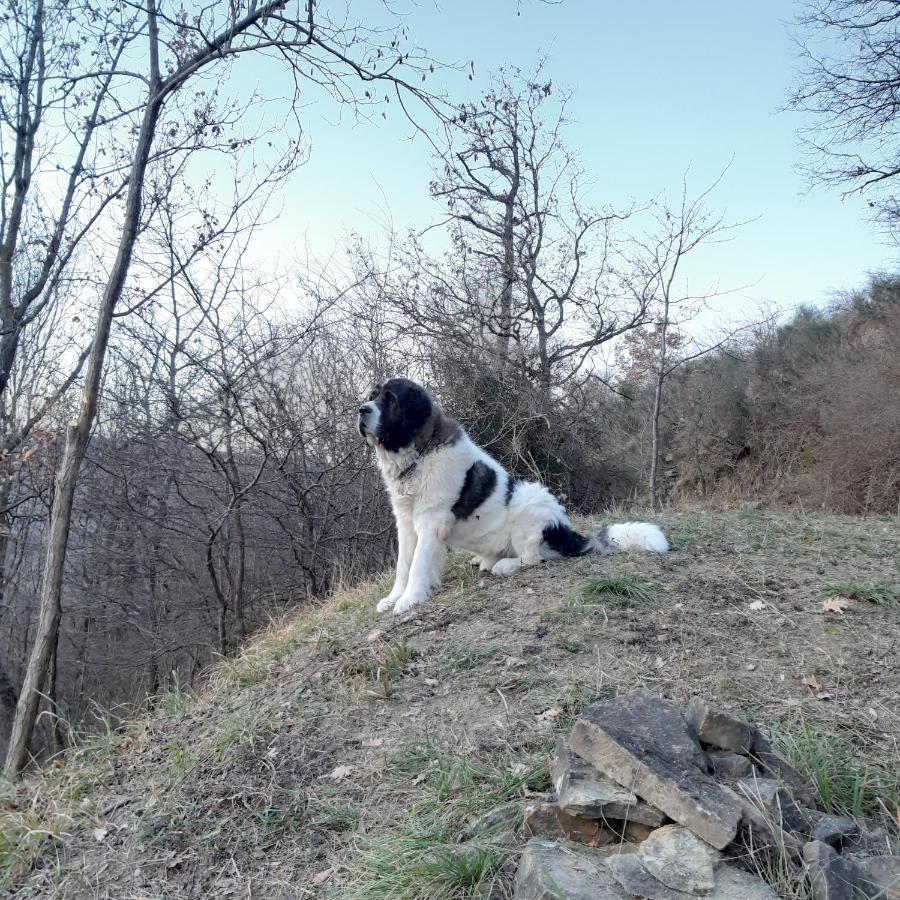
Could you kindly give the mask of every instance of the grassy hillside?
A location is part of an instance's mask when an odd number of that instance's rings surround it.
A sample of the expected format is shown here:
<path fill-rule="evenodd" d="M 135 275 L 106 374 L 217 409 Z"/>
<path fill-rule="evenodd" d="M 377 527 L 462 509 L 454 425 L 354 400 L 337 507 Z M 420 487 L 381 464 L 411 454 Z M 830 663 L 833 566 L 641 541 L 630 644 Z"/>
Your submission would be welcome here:
<path fill-rule="evenodd" d="M 643 685 L 681 703 L 701 693 L 766 726 L 816 781 L 831 808 L 868 812 L 890 830 L 897 815 L 900 727 L 896 699 L 900 692 L 900 530 L 896 519 L 783 515 L 746 509 L 727 513 L 697 510 L 660 516 L 675 548 L 671 555 L 581 559 L 525 571 L 504 581 L 479 575 L 460 558 L 453 558 L 443 592 L 403 621 L 374 615 L 386 583 L 367 583 L 337 595 L 326 606 L 270 628 L 234 659 L 220 664 L 199 694 L 168 693 L 151 712 L 123 729 L 104 731 L 41 774 L 0 790 L 0 896 L 81 898 L 282 897 L 436 898 L 505 896 L 517 849 L 481 840 L 462 845 L 472 816 L 547 785 L 547 751 L 585 703 Z"/>

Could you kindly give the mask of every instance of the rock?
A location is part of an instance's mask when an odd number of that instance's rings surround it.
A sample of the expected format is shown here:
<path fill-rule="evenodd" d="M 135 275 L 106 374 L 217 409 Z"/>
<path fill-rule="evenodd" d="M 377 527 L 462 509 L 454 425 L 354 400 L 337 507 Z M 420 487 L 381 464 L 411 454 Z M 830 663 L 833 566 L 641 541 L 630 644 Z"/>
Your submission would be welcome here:
<path fill-rule="evenodd" d="M 812 840 L 820 841 L 841 850 L 848 843 L 854 844 L 858 843 L 861 837 L 861 831 L 857 822 L 851 818 L 847 817 L 825 814 L 818 817 L 811 834 Z"/>
<path fill-rule="evenodd" d="M 645 898 L 649 900 L 695 900 L 695 895 L 670 888 L 661 882 L 652 874 L 648 871 L 639 854 L 626 854 L 610 857 L 606 863 L 607 867 L 619 883 L 630 896 Z"/>
<path fill-rule="evenodd" d="M 886 898 L 892 898 L 900 896 L 900 856 L 883 856 L 859 857 L 855 856 L 851 858 L 859 873 L 859 882 L 868 889 L 872 897 Z"/>
<path fill-rule="evenodd" d="M 855 855 L 841 856 L 835 848 L 818 839 L 805 844 L 803 856 L 808 868 L 809 879 L 814 900 L 857 900 L 861 898 L 879 898 L 883 900 L 900 895 L 900 856 L 875 856 L 867 857 Z"/>
<path fill-rule="evenodd" d="M 725 711 L 697 697 L 693 697 L 686 710 L 686 719 L 696 730 L 698 736 L 702 742 L 719 748 L 745 754 L 749 752 L 752 745 L 754 727 L 734 717 Z"/>
<path fill-rule="evenodd" d="M 721 865 L 716 870 L 716 884 L 712 892 L 706 896 L 704 900 L 778 900 L 777 895 L 768 884 L 758 877 L 750 873 L 728 865 Z"/>
<path fill-rule="evenodd" d="M 622 827 L 621 833 L 628 842 L 635 844 L 640 844 L 656 830 L 650 826 L 638 823 L 631 822 L 621 823 Z"/>
<path fill-rule="evenodd" d="M 816 793 L 803 776 L 775 751 L 761 733 L 755 728 L 750 753 L 750 758 L 758 767 L 772 777 L 781 782 L 796 803 L 806 807 L 815 808 L 817 804 Z"/>
<path fill-rule="evenodd" d="M 515 881 L 514 900 L 629 900 L 627 896 L 605 865 L 604 856 L 598 852 L 578 845 L 534 838 L 527 843 L 521 858 Z"/>
<path fill-rule="evenodd" d="M 754 803 L 756 807 L 762 810 L 769 810 L 775 805 L 779 787 L 779 783 L 773 779 L 752 777 L 740 780 L 736 786 L 737 791 L 749 800 Z"/>
<path fill-rule="evenodd" d="M 802 834 L 806 838 L 813 828 L 809 819 L 780 782 L 769 778 L 752 777 L 739 780 L 736 786 L 738 792 L 757 807 L 769 822 L 777 824 L 781 829 Z"/>
<path fill-rule="evenodd" d="M 523 805 L 520 801 L 511 801 L 494 808 L 470 821 L 466 829 L 466 836 L 470 837 L 481 834 L 507 830 L 516 832 L 522 824 L 524 812 Z"/>
<path fill-rule="evenodd" d="M 752 774 L 753 766 L 750 760 L 745 756 L 729 751 L 717 751 L 713 750 L 707 752 L 706 756 L 714 775 L 720 778 L 734 779 L 746 777 Z"/>
<path fill-rule="evenodd" d="M 570 743 L 573 751 L 619 784 L 624 785 L 677 822 L 686 826 L 717 849 L 723 848 L 734 838 L 741 815 L 741 803 L 705 773 L 706 760 L 680 712 L 661 698 L 642 693 L 634 696 L 595 704 L 585 709 L 575 724 Z"/>
<path fill-rule="evenodd" d="M 617 841 L 602 847 L 597 848 L 596 852 L 606 858 L 616 855 L 620 855 L 632 853 L 636 853 L 638 849 L 638 845 L 628 841 Z"/>
<path fill-rule="evenodd" d="M 705 893 L 711 890 L 715 883 L 713 866 L 719 855 L 684 826 L 670 825 L 656 830 L 640 845 L 639 855 L 646 869 L 658 880 L 670 888 L 689 893 Z"/>
<path fill-rule="evenodd" d="M 854 864 L 841 857 L 834 848 L 820 841 L 810 841 L 803 848 L 803 858 L 807 865 L 809 879 L 813 900 L 856 900 L 860 895 L 864 896 L 858 870 Z"/>
<path fill-rule="evenodd" d="M 802 857 L 803 842 L 791 833 L 783 829 L 779 821 L 756 805 L 743 794 L 739 795 L 725 788 L 741 805 L 742 811 L 741 822 L 736 841 L 742 852 L 755 859 L 764 853 L 769 858 L 772 854 L 779 855 L 783 847 L 791 860 L 798 863 Z"/>
<path fill-rule="evenodd" d="M 614 838 L 613 833 L 604 827 L 599 821 L 578 816 L 573 816 L 561 809 L 557 803 L 542 802 L 526 804 L 524 816 L 524 829 L 526 837 L 563 838 L 594 847 L 610 843 Z"/>
<path fill-rule="evenodd" d="M 634 794 L 603 775 L 583 759 L 572 752 L 567 741 L 563 737 L 557 744 L 552 770 L 552 777 L 562 809 L 573 815 L 602 819 L 619 819 L 655 827 L 662 825 L 666 818 L 661 811 L 644 802 Z"/>

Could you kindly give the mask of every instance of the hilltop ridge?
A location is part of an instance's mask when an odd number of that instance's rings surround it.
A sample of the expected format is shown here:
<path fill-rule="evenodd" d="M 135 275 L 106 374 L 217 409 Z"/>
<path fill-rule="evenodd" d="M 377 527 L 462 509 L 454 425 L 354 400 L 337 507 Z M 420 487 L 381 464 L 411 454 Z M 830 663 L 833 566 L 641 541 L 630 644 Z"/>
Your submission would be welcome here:
<path fill-rule="evenodd" d="M 866 772 L 858 787 L 860 810 L 889 820 L 896 813 L 899 673 L 890 663 L 900 643 L 900 539 L 896 519 L 777 514 L 747 508 L 734 511 L 691 510 L 658 516 L 674 547 L 669 555 L 637 554 L 560 562 L 499 579 L 480 574 L 459 557 L 452 557 L 442 591 L 404 618 L 378 617 L 373 610 L 385 578 L 339 592 L 324 605 L 274 625 L 217 668 L 194 695 L 171 690 L 125 728 L 103 732 L 39 773 L 0 793 L 0 897 L 508 897 L 519 848 L 485 847 L 474 857 L 454 853 L 473 816 L 548 785 L 548 750 L 586 704 L 643 686 L 683 704 L 695 695 L 713 698 L 780 736 L 802 766 L 812 746 L 843 773 Z M 835 598 L 846 600 L 841 612 L 822 605 Z"/>

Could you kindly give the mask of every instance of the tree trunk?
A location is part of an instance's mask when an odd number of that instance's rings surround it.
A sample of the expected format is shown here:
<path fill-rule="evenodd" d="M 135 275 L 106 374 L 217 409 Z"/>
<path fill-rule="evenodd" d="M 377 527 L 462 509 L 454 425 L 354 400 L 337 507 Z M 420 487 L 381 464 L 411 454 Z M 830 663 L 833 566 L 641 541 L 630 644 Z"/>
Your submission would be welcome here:
<path fill-rule="evenodd" d="M 509 349 L 512 325 L 512 300 L 513 288 L 516 276 L 515 264 L 513 223 L 514 215 L 514 193 L 511 192 L 507 200 L 504 215 L 502 243 L 503 249 L 503 286 L 500 299 L 499 321 L 500 333 L 498 346 L 500 359 L 501 374 L 505 369 L 508 363 Z"/>
<path fill-rule="evenodd" d="M 667 296 L 664 303 L 664 313 L 661 325 L 658 364 L 651 427 L 652 431 L 651 462 L 649 480 L 649 488 L 651 508 L 655 511 L 659 509 L 657 482 L 659 451 L 659 424 L 662 402 L 664 380 L 666 375 L 667 351 L 667 332 L 669 321 L 669 301 Z"/>
<path fill-rule="evenodd" d="M 649 480 L 650 505 L 654 511 L 658 510 L 657 476 L 659 452 L 659 423 L 662 399 L 663 381 L 663 375 L 661 371 L 657 373 L 651 426 L 652 430 L 651 461 Z"/>
<path fill-rule="evenodd" d="M 96 415 L 99 391 L 115 308 L 120 298 L 128 272 L 140 222 L 144 176 L 162 104 L 159 76 L 155 2 L 148 2 L 152 78 L 129 180 L 122 232 L 116 256 L 104 291 L 88 362 L 78 417 L 75 423 L 67 428 L 63 458 L 56 478 L 38 606 L 41 612 L 16 711 L 4 769 L 5 776 L 11 779 L 17 776 L 25 764 L 61 616 L 61 590 L 73 504 L 78 474 Z"/>

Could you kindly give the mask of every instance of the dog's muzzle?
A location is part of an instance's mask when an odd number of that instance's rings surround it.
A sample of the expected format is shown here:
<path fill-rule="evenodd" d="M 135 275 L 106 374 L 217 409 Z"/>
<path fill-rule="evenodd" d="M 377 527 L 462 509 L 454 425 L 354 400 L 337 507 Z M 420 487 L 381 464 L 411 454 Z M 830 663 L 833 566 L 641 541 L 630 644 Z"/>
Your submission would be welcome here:
<path fill-rule="evenodd" d="M 366 437 L 369 433 L 368 423 L 372 412 L 372 408 L 370 404 L 364 404 L 358 408 L 357 427 L 359 432 L 362 437 Z"/>

